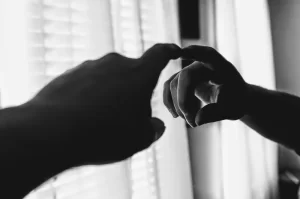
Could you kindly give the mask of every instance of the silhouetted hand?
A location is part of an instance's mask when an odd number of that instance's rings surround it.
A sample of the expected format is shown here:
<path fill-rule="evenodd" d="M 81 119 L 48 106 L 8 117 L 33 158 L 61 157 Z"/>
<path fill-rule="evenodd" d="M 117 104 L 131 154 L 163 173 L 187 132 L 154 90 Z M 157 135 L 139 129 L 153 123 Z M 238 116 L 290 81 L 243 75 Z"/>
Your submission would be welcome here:
<path fill-rule="evenodd" d="M 200 46 L 190 46 L 183 49 L 183 58 L 196 61 L 186 67 L 178 73 L 173 75 L 169 80 L 165 82 L 164 89 L 164 103 L 174 117 L 180 116 L 183 118 L 193 127 L 207 123 L 228 119 L 233 120 L 237 120 L 244 116 L 245 112 L 245 102 L 247 85 L 235 67 L 214 49 L 210 47 Z"/>
<path fill-rule="evenodd" d="M 139 59 L 134 59 L 128 58 L 116 53 L 111 53 L 97 60 L 87 61 L 59 76 L 43 88 L 28 104 L 48 109 L 50 114 L 61 115 L 66 115 L 68 120 L 56 123 L 62 127 L 69 131 L 54 132 L 50 135 L 43 135 L 51 140 L 56 135 L 62 140 L 54 147 L 60 147 L 71 152 L 67 158 L 74 156 L 80 161 L 79 164 L 94 163 L 108 163 L 122 160 L 148 147 L 161 136 L 165 128 L 163 122 L 156 118 L 151 118 L 151 109 L 150 102 L 153 90 L 158 80 L 160 73 L 170 60 L 180 58 L 182 49 L 174 44 L 157 44 L 145 52 Z"/>

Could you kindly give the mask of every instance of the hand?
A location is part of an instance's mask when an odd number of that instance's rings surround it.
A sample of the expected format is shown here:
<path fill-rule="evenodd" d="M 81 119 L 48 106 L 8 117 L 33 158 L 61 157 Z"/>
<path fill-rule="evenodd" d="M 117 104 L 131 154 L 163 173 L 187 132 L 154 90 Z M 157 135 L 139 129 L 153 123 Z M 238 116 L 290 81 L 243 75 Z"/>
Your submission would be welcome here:
<path fill-rule="evenodd" d="M 150 102 L 153 90 L 158 80 L 160 73 L 170 60 L 179 58 L 181 54 L 181 48 L 173 44 L 157 44 L 144 53 L 142 57 L 135 59 L 128 58 L 116 53 L 111 53 L 97 60 L 87 61 L 59 76 L 43 88 L 28 104 L 34 107 L 41 107 L 48 110 L 58 118 L 62 115 L 66 115 L 67 120 L 52 122 L 54 125 L 58 125 L 72 127 L 68 132 L 51 132 L 51 135 L 43 135 L 51 140 L 54 135 L 58 134 L 60 141 L 57 147 L 60 146 L 62 150 L 67 150 L 71 152 L 67 158 L 74 156 L 83 163 L 109 163 L 119 161 L 129 157 L 138 152 L 148 147 L 161 136 L 165 128 L 163 122 L 156 118 L 151 118 L 151 109 Z"/>
<path fill-rule="evenodd" d="M 190 46 L 183 49 L 183 58 L 195 61 L 190 65 L 186 67 L 178 73 L 173 75 L 169 80 L 165 82 L 164 89 L 164 103 L 175 118 L 179 116 L 185 119 L 189 125 L 193 127 L 208 123 L 227 119 L 232 120 L 237 120 L 244 116 L 245 109 L 247 85 L 235 67 L 214 49 L 210 47 L 200 46 Z"/>

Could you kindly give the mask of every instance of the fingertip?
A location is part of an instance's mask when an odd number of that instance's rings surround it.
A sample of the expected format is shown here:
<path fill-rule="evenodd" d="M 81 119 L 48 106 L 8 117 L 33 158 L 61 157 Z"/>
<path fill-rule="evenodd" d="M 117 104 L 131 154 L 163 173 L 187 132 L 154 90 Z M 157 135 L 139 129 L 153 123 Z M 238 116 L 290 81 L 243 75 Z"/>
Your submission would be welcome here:
<path fill-rule="evenodd" d="M 192 45 L 182 48 L 182 52 L 185 53 L 191 51 L 193 51 L 199 47 L 200 46 L 193 45 Z"/>
<path fill-rule="evenodd" d="M 174 59 L 172 60 L 180 58 L 182 55 L 182 47 L 181 49 L 178 45 L 174 44 L 169 44 L 170 50 L 174 53 L 171 53 L 171 59 Z"/>
<path fill-rule="evenodd" d="M 160 43 L 162 44 L 157 44 L 152 48 L 156 50 L 153 50 L 153 52 L 155 51 L 160 53 L 160 56 L 165 57 L 167 59 L 178 59 L 182 54 L 182 50 L 177 44 L 171 43 Z"/>
<path fill-rule="evenodd" d="M 168 109 L 171 114 L 172 114 L 173 118 L 176 118 L 180 116 L 176 113 L 176 112 L 171 109 Z"/>

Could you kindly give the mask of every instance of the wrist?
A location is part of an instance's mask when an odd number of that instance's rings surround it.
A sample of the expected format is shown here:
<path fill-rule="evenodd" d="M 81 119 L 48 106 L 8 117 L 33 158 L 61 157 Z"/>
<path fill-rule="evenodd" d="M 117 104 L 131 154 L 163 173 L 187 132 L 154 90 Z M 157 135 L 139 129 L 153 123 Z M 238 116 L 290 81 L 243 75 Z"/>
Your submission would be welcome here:
<path fill-rule="evenodd" d="M 49 121 L 54 118 L 50 110 L 47 115 L 42 107 L 23 105 L 21 106 L 7 108 L 0 111 L 0 141 L 1 173 L 0 185 L 7 187 L 16 187 L 16 192 L 7 194 L 16 198 L 24 197 L 29 191 L 34 189 L 46 180 L 75 165 L 68 156 L 67 149 L 62 150 L 62 143 L 56 133 L 51 136 L 50 131 L 55 128 L 51 126 Z M 59 117 L 56 122 L 59 127 Z"/>
<path fill-rule="evenodd" d="M 254 85 L 246 83 L 245 89 L 244 102 L 244 111 L 245 115 L 247 115 L 251 114 L 254 110 L 254 109 L 257 105 L 259 96 L 258 96 L 259 94 L 258 87 Z"/>

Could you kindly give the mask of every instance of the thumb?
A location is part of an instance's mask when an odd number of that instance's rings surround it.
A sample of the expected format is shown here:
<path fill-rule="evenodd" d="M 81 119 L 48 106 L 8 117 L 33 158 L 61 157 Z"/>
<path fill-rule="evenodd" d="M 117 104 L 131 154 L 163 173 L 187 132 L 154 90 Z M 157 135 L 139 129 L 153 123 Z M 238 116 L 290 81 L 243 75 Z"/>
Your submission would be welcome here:
<path fill-rule="evenodd" d="M 156 141 L 162 136 L 164 132 L 166 127 L 165 126 L 163 121 L 157 118 L 151 118 L 150 121 L 151 124 L 155 133 L 155 136 L 153 140 Z"/>
<path fill-rule="evenodd" d="M 226 115 L 224 110 L 219 104 L 215 103 L 212 103 L 205 106 L 198 111 L 195 118 L 195 122 L 197 125 L 198 126 L 208 123 L 220 121 L 226 119 Z"/>
<path fill-rule="evenodd" d="M 144 122 L 142 129 L 139 129 L 140 132 L 139 137 L 139 143 L 137 144 L 138 150 L 139 151 L 143 150 L 149 147 L 163 135 L 165 128 L 164 124 L 160 119 L 156 118 L 151 118 Z"/>

